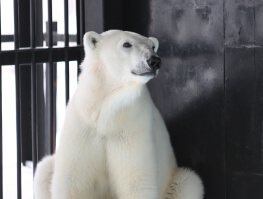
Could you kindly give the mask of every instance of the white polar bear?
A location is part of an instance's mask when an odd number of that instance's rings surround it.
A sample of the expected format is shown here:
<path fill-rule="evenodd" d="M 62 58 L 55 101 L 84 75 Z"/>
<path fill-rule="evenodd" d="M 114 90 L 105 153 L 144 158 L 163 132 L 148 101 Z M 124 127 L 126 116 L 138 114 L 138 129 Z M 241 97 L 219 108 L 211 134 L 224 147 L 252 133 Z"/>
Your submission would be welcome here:
<path fill-rule="evenodd" d="M 35 175 L 34 183 L 35 199 L 42 199 L 178 199 L 203 199 L 203 186 L 199 177 L 192 171 L 177 166 L 169 138 L 163 119 L 153 103 L 145 84 L 151 79 L 156 76 L 161 65 L 161 60 L 156 54 L 159 44 L 157 39 L 151 37 L 147 38 L 135 33 L 116 30 L 112 30 L 100 34 L 89 32 L 85 34 L 84 39 L 85 58 L 81 66 L 82 72 L 79 78 L 79 85 L 67 108 L 66 116 L 59 146 L 55 155 L 44 158 L 38 165 Z"/>

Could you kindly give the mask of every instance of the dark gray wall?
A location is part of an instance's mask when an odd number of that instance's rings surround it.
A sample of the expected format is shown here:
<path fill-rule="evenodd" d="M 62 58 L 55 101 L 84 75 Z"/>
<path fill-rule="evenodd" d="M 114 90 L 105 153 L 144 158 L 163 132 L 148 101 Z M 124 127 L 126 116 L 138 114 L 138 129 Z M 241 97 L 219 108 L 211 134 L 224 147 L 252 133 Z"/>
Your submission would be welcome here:
<path fill-rule="evenodd" d="M 197 171 L 203 180 L 205 185 L 206 199 L 259 199 L 263 198 L 263 65 L 263 54 L 262 50 L 263 38 L 263 0 L 162 0 L 114 0 L 110 1 L 103 1 L 103 15 L 101 19 L 104 29 L 122 29 L 137 32 L 144 35 L 158 37 L 160 44 L 159 53 L 163 61 L 163 66 L 157 78 L 148 83 L 154 101 L 165 119 L 168 128 L 179 165 L 189 167 Z"/>

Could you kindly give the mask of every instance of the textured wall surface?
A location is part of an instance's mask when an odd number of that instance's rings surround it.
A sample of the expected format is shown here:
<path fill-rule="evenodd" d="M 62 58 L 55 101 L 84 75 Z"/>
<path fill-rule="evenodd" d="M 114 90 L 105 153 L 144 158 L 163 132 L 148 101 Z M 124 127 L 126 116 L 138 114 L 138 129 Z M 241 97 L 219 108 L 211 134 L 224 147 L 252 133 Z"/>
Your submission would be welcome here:
<path fill-rule="evenodd" d="M 106 10 L 105 29 L 115 28 L 134 31 L 147 36 L 156 36 L 160 42 L 160 48 L 159 52 L 163 61 L 163 66 L 157 78 L 150 82 L 149 86 L 153 99 L 161 112 L 166 122 L 179 165 L 189 167 L 197 171 L 200 175 L 204 182 L 206 193 L 206 199 L 263 199 L 263 193 L 263 60 L 263 0 L 143 0 L 128 0 L 124 1 L 114 0 L 114 6 L 119 5 L 117 10 L 122 12 L 114 12 L 114 8 L 109 5 L 103 8 Z M 109 14 L 113 15 L 114 23 L 112 23 Z"/>

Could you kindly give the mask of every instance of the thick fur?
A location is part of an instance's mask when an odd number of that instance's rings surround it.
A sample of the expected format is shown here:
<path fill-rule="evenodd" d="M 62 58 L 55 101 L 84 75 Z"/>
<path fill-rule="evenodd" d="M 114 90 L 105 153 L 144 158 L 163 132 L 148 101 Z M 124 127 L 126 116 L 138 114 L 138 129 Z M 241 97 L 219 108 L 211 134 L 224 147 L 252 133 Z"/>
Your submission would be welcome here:
<path fill-rule="evenodd" d="M 203 188 L 201 180 L 194 172 L 187 169 L 178 168 L 163 119 L 153 103 L 145 84 L 155 75 L 135 75 L 130 72 L 142 73 L 150 70 L 146 61 L 152 55 L 157 56 L 158 40 L 154 38 L 147 38 L 134 33 L 115 30 L 99 34 L 92 32 L 86 33 L 84 37 L 85 58 L 82 64 L 82 72 L 79 79 L 79 85 L 67 108 L 65 120 L 59 147 L 54 155 L 44 158 L 38 165 L 36 172 L 34 184 L 35 198 L 40 199 L 203 199 Z M 129 42 L 132 46 L 125 49 L 123 43 Z"/>

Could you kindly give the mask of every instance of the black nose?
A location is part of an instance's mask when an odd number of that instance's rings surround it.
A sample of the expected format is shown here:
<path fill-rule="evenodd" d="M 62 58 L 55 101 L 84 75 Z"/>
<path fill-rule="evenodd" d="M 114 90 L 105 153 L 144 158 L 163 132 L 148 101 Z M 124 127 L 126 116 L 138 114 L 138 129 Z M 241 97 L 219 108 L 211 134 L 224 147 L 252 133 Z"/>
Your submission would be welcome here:
<path fill-rule="evenodd" d="M 147 61 L 148 65 L 154 70 L 156 71 L 156 70 L 160 69 L 160 68 L 162 64 L 161 59 L 159 57 L 155 56 L 151 56 Z"/>

